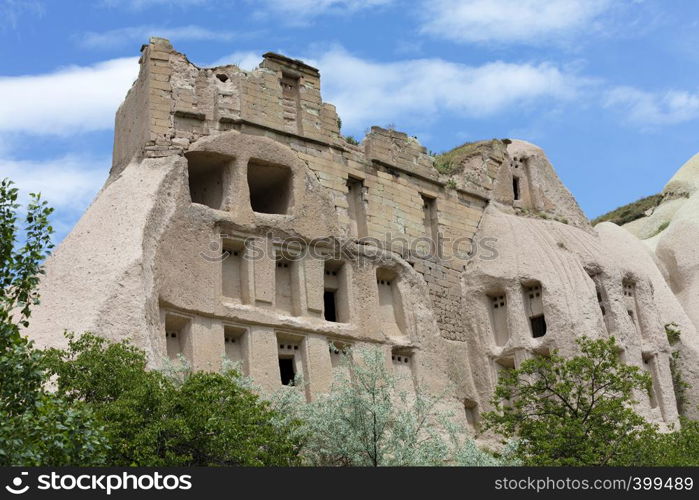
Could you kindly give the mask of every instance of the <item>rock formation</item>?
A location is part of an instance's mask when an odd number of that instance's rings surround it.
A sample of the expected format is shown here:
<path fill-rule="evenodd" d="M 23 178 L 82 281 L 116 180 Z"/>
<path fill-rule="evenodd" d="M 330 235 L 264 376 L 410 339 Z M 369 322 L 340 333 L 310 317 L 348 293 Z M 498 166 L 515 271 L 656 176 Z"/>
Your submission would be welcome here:
<path fill-rule="evenodd" d="M 63 330 L 91 331 L 116 340 L 128 338 L 147 351 L 153 366 L 181 354 L 197 369 L 218 369 L 224 356 L 235 360 L 264 389 L 273 390 L 302 373 L 308 399 L 330 388 L 340 348 L 367 343 L 383 347 L 388 365 L 435 392 L 450 388 L 449 404 L 474 430 L 489 401 L 500 372 L 555 349 L 574 354 L 577 336 L 617 337 L 624 362 L 646 368 L 653 376 L 653 393 L 639 395 L 639 410 L 654 422 L 674 423 L 677 417 L 664 324 L 672 322 L 682 325 L 687 358 L 697 367 L 696 334 L 685 307 L 698 299 L 684 292 L 699 280 L 696 269 L 681 282 L 664 279 L 678 270 L 692 272 L 684 255 L 658 247 L 658 255 L 675 262 L 658 267 L 641 242 L 611 223 L 594 230 L 539 148 L 518 140 L 496 140 L 464 146 L 450 154 L 448 168 L 435 168 L 435 161 L 413 137 L 374 126 L 358 146 L 343 139 L 334 106 L 321 100 L 319 71 L 301 62 L 268 52 L 257 70 L 244 71 L 234 66 L 199 69 L 163 39 L 153 39 L 142 50 L 140 75 L 117 113 L 113 166 L 105 185 L 78 224 L 47 261 L 41 301 L 28 332 L 41 345 L 60 345 Z"/>

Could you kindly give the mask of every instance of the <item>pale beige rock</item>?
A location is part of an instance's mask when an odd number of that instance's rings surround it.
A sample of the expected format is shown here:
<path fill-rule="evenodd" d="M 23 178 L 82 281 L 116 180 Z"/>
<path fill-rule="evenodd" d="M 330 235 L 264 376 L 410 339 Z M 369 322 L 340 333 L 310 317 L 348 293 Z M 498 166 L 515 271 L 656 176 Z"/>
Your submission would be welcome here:
<path fill-rule="evenodd" d="M 183 354 L 196 369 L 218 370 L 224 355 L 236 360 L 264 391 L 278 388 L 293 375 L 303 374 L 307 398 L 328 390 L 339 367 L 333 346 L 381 345 L 393 369 L 437 394 L 449 389 L 445 405 L 475 431 L 480 413 L 488 409 L 499 371 L 517 365 L 528 357 L 554 349 L 573 355 L 579 335 L 618 337 L 627 362 L 649 368 L 655 377 L 655 399 L 640 394 L 639 408 L 649 419 L 669 425 L 677 419 L 663 324 L 674 320 L 685 328 L 687 360 L 694 360 L 696 332 L 652 259 L 629 234 L 625 241 L 618 229 L 602 227 L 598 237 L 538 146 L 521 141 L 494 141 L 471 156 L 451 176 L 436 172 L 431 158 L 417 140 L 400 132 L 374 127 L 358 146 L 343 141 L 334 107 L 321 101 L 319 72 L 301 62 L 267 53 L 260 67 L 247 73 L 234 66 L 198 68 L 160 38 L 143 48 L 141 73 L 117 115 L 113 169 L 104 187 L 84 216 L 47 262 L 41 286 L 42 304 L 36 308 L 28 333 L 40 345 L 61 345 L 63 330 L 92 331 L 115 340 L 129 338 L 147 352 L 152 366 L 160 366 L 166 358 Z M 282 255 L 280 243 L 292 239 L 303 256 Z M 439 233 L 439 253 L 428 253 Z"/>
<path fill-rule="evenodd" d="M 695 329 L 699 326 L 699 191 L 699 153 L 685 163 L 675 174 L 663 189 L 663 202 L 646 216 L 623 226 L 627 230 L 641 239 L 653 253 L 668 284 L 683 306 L 686 313 L 693 322 Z"/>
<path fill-rule="evenodd" d="M 680 341 L 681 356 L 679 360 L 683 377 L 686 381 L 699 380 L 699 337 L 696 327 L 696 320 L 689 312 L 697 309 L 685 309 L 683 297 L 676 295 L 661 271 L 665 267 L 656 265 L 658 259 L 638 240 L 613 223 L 606 222 L 596 226 L 607 252 L 611 255 L 615 255 L 631 269 L 636 273 L 643 272 L 647 273 L 653 289 L 653 297 L 661 325 L 675 324 L 681 332 Z M 693 382 L 688 389 L 690 403 L 687 407 L 687 415 L 695 418 L 699 418 L 699 409 L 694 402 L 699 400 L 699 386 Z M 698 271 L 694 269 L 695 276 Z"/>

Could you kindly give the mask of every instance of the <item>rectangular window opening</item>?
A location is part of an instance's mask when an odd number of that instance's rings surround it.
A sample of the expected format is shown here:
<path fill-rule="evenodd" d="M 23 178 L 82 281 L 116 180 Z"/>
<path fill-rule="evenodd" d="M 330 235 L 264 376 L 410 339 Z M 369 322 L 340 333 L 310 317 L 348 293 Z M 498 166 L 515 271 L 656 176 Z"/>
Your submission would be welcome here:
<path fill-rule="evenodd" d="M 387 269 L 377 269 L 377 281 L 379 305 L 379 310 L 383 323 L 384 329 L 384 333 L 389 336 L 403 336 L 406 329 L 405 319 L 401 293 L 396 282 L 398 277 L 395 272 Z"/>
<path fill-rule="evenodd" d="M 279 363 L 280 377 L 282 385 L 289 386 L 293 386 L 296 377 L 295 364 L 293 356 L 279 356 Z"/>
<path fill-rule="evenodd" d="M 543 337 L 548 332 L 544 315 L 543 302 L 543 289 L 540 282 L 534 282 L 524 287 L 524 293 L 525 309 L 529 320 L 532 337 L 537 338 Z"/>
<path fill-rule="evenodd" d="M 544 315 L 539 315 L 530 318 L 530 322 L 532 331 L 532 337 L 537 338 L 543 337 L 546 333 L 547 328 L 545 319 Z"/>
<path fill-rule="evenodd" d="M 286 124 L 297 132 L 303 134 L 303 129 L 301 116 L 300 83 L 300 78 L 289 74 L 283 73 L 280 83 L 282 91 L 282 97 L 283 117 Z"/>
<path fill-rule="evenodd" d="M 247 175 L 251 207 L 254 212 L 270 214 L 288 214 L 293 201 L 292 184 L 292 170 L 285 166 L 267 163 L 255 160 L 248 162 Z"/>
<path fill-rule="evenodd" d="M 323 316 L 326 321 L 345 323 L 350 322 L 350 308 L 349 297 L 350 287 L 348 274 L 349 270 L 344 262 L 335 260 L 326 260 L 324 267 L 324 301 Z"/>
<path fill-rule="evenodd" d="M 165 325 L 166 347 L 168 358 L 172 360 L 177 360 L 182 355 L 186 355 L 192 351 L 188 345 L 190 338 L 191 319 L 177 314 L 171 314 L 167 313 L 165 319 Z"/>
<path fill-rule="evenodd" d="M 290 313 L 294 313 L 298 297 L 295 291 L 293 275 L 295 270 L 296 262 L 281 258 L 275 262 L 275 308 Z"/>
<path fill-rule="evenodd" d="M 245 367 L 243 365 L 244 361 L 243 342 L 246 331 L 244 328 L 228 325 L 224 325 L 224 347 L 226 359 L 235 363 L 240 364 L 240 370 L 244 371 Z"/>
<path fill-rule="evenodd" d="M 232 159 L 229 157 L 203 152 L 194 152 L 186 154 L 188 165 L 188 176 L 190 196 L 192 203 L 202 204 L 214 209 L 222 209 L 224 193 L 224 180 L 227 176 L 226 171 Z"/>
<path fill-rule="evenodd" d="M 324 290 L 324 320 L 332 322 L 337 322 L 336 303 L 336 292 L 333 290 Z"/>
<path fill-rule="evenodd" d="M 403 392 L 407 394 L 413 394 L 415 390 L 414 365 L 413 353 L 411 350 L 403 348 L 395 348 L 394 346 L 391 353 L 393 369 L 393 374 L 396 378 L 396 387 L 399 392 Z"/>
<path fill-rule="evenodd" d="M 496 346 L 502 346 L 506 344 L 510 337 L 508 325 L 506 296 L 504 292 L 497 292 L 490 295 L 488 295 L 490 310 L 491 327 L 493 331 L 494 338 Z"/>
<path fill-rule="evenodd" d="M 245 280 L 243 272 L 244 268 L 243 263 L 244 246 L 243 242 L 225 242 L 223 248 L 221 258 L 222 274 L 221 279 L 222 291 L 222 295 L 227 298 L 242 299 Z"/>
<path fill-rule="evenodd" d="M 350 230 L 352 235 L 358 238 L 367 237 L 367 226 L 365 208 L 365 198 L 364 193 L 365 189 L 363 180 L 352 177 L 348 177 L 347 184 L 347 194 L 348 214 L 350 221 Z"/>
<path fill-rule="evenodd" d="M 476 431 L 479 429 L 479 418 L 478 405 L 476 401 L 469 399 L 464 399 L 464 409 L 466 421 L 468 426 L 471 430 Z"/>
<path fill-rule="evenodd" d="M 642 356 L 644 370 L 647 372 L 651 379 L 651 384 L 648 390 L 649 403 L 652 408 L 657 408 L 658 404 L 658 399 L 656 391 L 657 383 L 657 376 L 655 362 L 656 364 L 656 356 L 649 354 Z"/>
<path fill-rule="evenodd" d="M 421 194 L 421 197 L 423 205 L 423 222 L 426 235 L 431 238 L 435 244 L 438 240 L 438 213 L 437 211 L 436 198 Z"/>
<path fill-rule="evenodd" d="M 520 199 L 520 181 L 519 177 L 515 176 L 513 176 L 513 196 L 515 201 Z"/>

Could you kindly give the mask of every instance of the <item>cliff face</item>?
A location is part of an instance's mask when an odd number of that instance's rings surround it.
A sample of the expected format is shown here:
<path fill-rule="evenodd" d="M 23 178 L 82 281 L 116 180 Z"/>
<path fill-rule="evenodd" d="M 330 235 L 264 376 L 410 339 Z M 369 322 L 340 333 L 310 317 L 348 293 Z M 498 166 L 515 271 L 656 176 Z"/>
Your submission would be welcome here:
<path fill-rule="evenodd" d="M 329 389 L 338 365 L 334 346 L 373 344 L 384 348 L 387 364 L 435 393 L 450 388 L 449 406 L 475 430 L 501 373 L 529 357 L 556 349 L 573 354 L 577 336 L 618 337 L 627 362 L 648 369 L 654 380 L 653 396 L 641 398 L 640 410 L 654 421 L 671 424 L 678 418 L 669 367 L 670 348 L 662 328 L 667 321 L 690 324 L 652 259 L 640 259 L 642 244 L 621 238 L 614 228 L 593 230 L 540 148 L 519 140 L 496 140 L 464 146 L 449 154 L 453 165 L 443 169 L 416 139 L 400 132 L 374 127 L 359 145 L 347 143 L 340 134 L 335 107 L 321 100 L 319 72 L 304 63 L 268 53 L 258 69 L 247 73 L 234 66 L 197 68 L 162 39 L 154 39 L 142 52 L 141 73 L 117 115 L 114 165 L 102 191 L 73 231 L 47 262 L 47 274 L 41 285 L 42 299 L 28 332 L 41 345 L 61 343 L 62 330 L 89 330 L 114 339 L 130 338 L 148 352 L 152 365 L 182 354 L 196 369 L 219 369 L 223 355 L 239 362 L 263 389 L 281 387 L 290 371 L 303 376 L 307 398 Z M 686 331 L 688 346 L 696 333 Z"/>
<path fill-rule="evenodd" d="M 645 216 L 622 226 L 645 243 L 651 253 L 655 258 L 667 282 L 684 307 L 686 313 L 693 321 L 695 328 L 699 328 L 699 248 L 697 244 L 699 240 L 699 153 L 685 163 L 668 182 L 662 191 L 660 204 L 646 212 Z"/>
<path fill-rule="evenodd" d="M 659 204 L 645 212 L 644 216 L 622 226 L 645 244 L 648 253 L 656 263 L 667 285 L 682 306 L 684 314 L 675 313 L 668 316 L 668 320 L 677 323 L 682 333 L 681 338 L 683 349 L 680 359 L 683 365 L 683 372 L 697 375 L 697 361 L 687 353 L 697 348 L 691 346 L 695 341 L 699 327 L 699 153 L 691 158 L 681 167 L 664 187 Z"/>

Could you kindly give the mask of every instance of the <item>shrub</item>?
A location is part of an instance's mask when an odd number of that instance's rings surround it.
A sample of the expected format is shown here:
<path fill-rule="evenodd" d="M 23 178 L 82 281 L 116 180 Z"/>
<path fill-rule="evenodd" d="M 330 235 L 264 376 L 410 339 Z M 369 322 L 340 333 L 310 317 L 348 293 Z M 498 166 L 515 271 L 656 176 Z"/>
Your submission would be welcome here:
<path fill-rule="evenodd" d="M 273 405 L 285 414 L 302 422 L 298 430 L 304 444 L 301 453 L 304 463 L 316 466 L 404 466 L 427 465 L 502 465 L 508 463 L 506 458 L 499 459 L 481 450 L 467 437 L 464 429 L 453 423 L 451 415 L 438 409 L 443 398 L 428 396 L 418 386 L 414 394 L 401 390 L 401 379 L 393 375 L 387 367 L 384 352 L 378 348 L 366 348 L 341 354 L 346 373 L 336 378 L 332 392 L 306 403 L 300 390 L 287 388 L 273 396 Z"/>
<path fill-rule="evenodd" d="M 578 340 L 580 354 L 567 360 L 554 352 L 551 356 L 534 358 L 523 362 L 519 369 L 503 371 L 492 400 L 495 410 L 484 415 L 486 428 L 493 429 L 506 437 L 521 439 L 515 454 L 524 464 L 558 466 L 612 465 L 629 465 L 637 447 L 654 432 L 654 428 L 632 410 L 634 390 L 650 388 L 649 375 L 641 373 L 640 369 L 622 364 L 618 358 L 615 339 L 594 340 L 584 337 Z"/>
<path fill-rule="evenodd" d="M 21 328 L 28 326 L 32 307 L 39 302 L 37 287 L 42 270 L 41 263 L 51 247 L 50 237 L 52 230 L 48 218 L 52 211 L 38 195 L 31 194 L 25 217 L 23 246 L 17 247 L 18 232 L 17 215 L 19 208 L 17 201 L 18 191 L 7 178 L 0 182 L 0 280 L 2 287 L 0 298 L 0 465 L 35 466 L 102 465 L 107 445 L 105 437 L 89 411 L 80 403 L 70 404 L 45 389 L 49 379 L 42 367 L 43 357 L 21 333 Z"/>
<path fill-rule="evenodd" d="M 46 356 L 46 364 L 55 375 L 58 394 L 70 401 L 81 401 L 91 408 L 103 426 L 111 444 L 108 460 L 109 465 L 130 466 L 282 466 L 296 464 L 298 443 L 291 437 L 295 424 L 292 420 L 279 425 L 280 420 L 267 403 L 242 385 L 238 372 L 231 370 L 219 373 L 185 371 L 181 380 L 160 372 L 146 370 L 146 357 L 143 351 L 125 342 L 112 343 L 87 332 L 79 338 L 69 334 L 69 347 L 64 350 L 51 349 Z"/>

